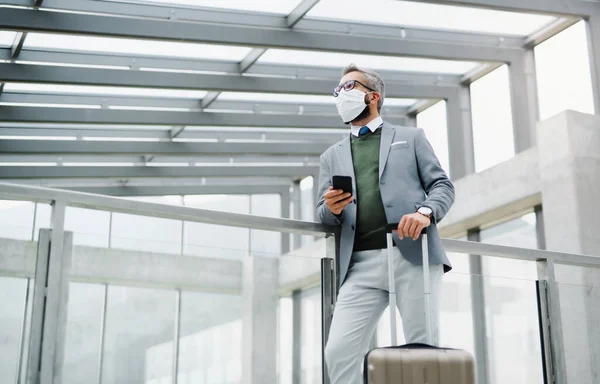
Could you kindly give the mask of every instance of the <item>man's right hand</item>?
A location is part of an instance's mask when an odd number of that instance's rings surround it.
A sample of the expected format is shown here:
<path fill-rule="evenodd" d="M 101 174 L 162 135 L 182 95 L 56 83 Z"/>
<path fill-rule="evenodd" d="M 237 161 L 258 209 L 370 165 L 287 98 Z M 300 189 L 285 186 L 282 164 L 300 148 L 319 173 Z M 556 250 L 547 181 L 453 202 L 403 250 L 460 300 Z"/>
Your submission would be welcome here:
<path fill-rule="evenodd" d="M 324 196 L 325 203 L 329 210 L 336 215 L 340 215 L 344 208 L 353 201 L 353 197 L 350 193 L 346 193 L 341 190 L 335 190 L 330 186 L 328 192 Z"/>

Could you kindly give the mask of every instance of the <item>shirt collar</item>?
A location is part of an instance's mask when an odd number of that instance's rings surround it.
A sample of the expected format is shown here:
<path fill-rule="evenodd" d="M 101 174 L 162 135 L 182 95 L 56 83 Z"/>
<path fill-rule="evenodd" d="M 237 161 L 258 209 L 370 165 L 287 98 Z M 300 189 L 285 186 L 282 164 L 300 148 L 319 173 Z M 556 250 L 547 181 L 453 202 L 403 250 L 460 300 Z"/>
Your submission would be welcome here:
<path fill-rule="evenodd" d="M 370 130 L 371 132 L 375 132 L 383 123 L 383 119 L 380 115 L 372 120 L 366 125 Z M 352 125 L 351 128 L 351 134 L 357 137 L 359 136 L 359 132 L 362 127 L 363 126 L 356 126 Z"/>

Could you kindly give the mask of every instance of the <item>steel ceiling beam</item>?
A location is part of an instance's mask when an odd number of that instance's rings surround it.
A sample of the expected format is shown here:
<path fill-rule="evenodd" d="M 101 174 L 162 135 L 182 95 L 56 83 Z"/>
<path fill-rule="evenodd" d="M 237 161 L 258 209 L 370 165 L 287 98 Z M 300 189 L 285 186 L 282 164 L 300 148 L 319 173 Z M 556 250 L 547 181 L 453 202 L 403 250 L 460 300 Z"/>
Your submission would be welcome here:
<path fill-rule="evenodd" d="M 82 94 L 23 92 L 5 92 L 0 98 L 1 103 L 38 104 L 98 105 L 104 108 L 112 106 L 185 109 L 201 111 L 200 101 L 195 99 L 188 99 L 157 97 L 137 97 Z M 338 115 L 334 104 L 324 103 L 302 103 L 250 101 L 231 101 L 226 100 L 213 102 L 208 110 L 221 110 L 244 111 L 254 113 L 271 113 L 315 115 Z M 408 107 L 384 106 L 383 111 L 387 116 L 404 117 L 408 111 Z"/>
<path fill-rule="evenodd" d="M 149 128 L 140 128 L 132 129 L 105 127 L 90 128 L 90 127 L 81 128 L 57 125 L 48 127 L 44 126 L 38 127 L 14 127 L 6 126 L 0 127 L 0 140 L 3 136 L 20 137 L 18 136 L 48 137 L 81 138 L 128 138 L 172 140 L 168 130 L 160 130 Z M 305 133 L 301 132 L 275 132 L 258 129 L 250 131 L 231 132 L 216 128 L 204 130 L 187 130 L 179 135 L 177 140 L 211 140 L 215 142 L 223 142 L 227 141 L 234 142 L 258 141 L 273 142 L 323 142 L 332 144 L 342 139 L 349 132 L 345 130 L 336 133 L 327 131 L 323 129 L 321 133 L 310 131 Z"/>
<path fill-rule="evenodd" d="M 159 71 L 163 69 L 187 71 L 214 72 L 236 74 L 239 63 L 229 60 L 221 60 L 223 61 L 182 58 L 158 58 L 154 56 L 142 55 L 102 54 L 74 51 L 75 52 L 41 51 L 25 49 L 21 52 L 20 60 L 33 63 L 37 62 L 41 64 L 50 63 L 62 64 L 66 63 L 86 66 L 97 66 L 97 65 L 118 67 L 122 69 L 133 68 L 146 68 Z M 329 79 L 334 82 L 340 79 L 341 69 L 332 67 L 295 65 L 256 63 L 245 72 L 254 75 L 261 75 L 287 77 L 299 79 L 311 78 L 316 79 Z M 450 85 L 458 85 L 462 76 L 458 74 L 384 70 L 376 70 L 385 80 L 390 82 L 413 83 L 429 85 L 445 84 Z M 0 48 L 0 60 L 11 60 L 10 48 Z"/>
<path fill-rule="evenodd" d="M 499 47 L 496 39 L 496 45 L 480 45 L 444 39 L 447 32 L 439 33 L 440 41 L 426 41 L 407 38 L 368 36 L 300 30 L 278 29 L 267 30 L 263 27 L 218 24 L 214 20 L 210 23 L 193 23 L 168 20 L 152 20 L 141 18 L 127 18 L 116 16 L 37 11 L 28 9 L 6 8 L 0 14 L 0 29 L 48 33 L 65 33 L 112 37 L 147 39 L 180 42 L 238 45 L 265 48 L 301 49 L 322 51 L 397 56 L 428 57 L 455 60 L 490 61 L 509 62 L 520 49 Z"/>
<path fill-rule="evenodd" d="M 89 0 L 45 0 L 45 8 L 60 10 L 66 10 L 138 17 L 144 17 L 167 20 L 176 20 L 252 26 L 272 29 L 274 28 L 289 29 L 287 16 L 283 16 L 267 13 L 240 11 L 211 8 L 192 7 L 179 4 L 133 3 L 106 1 L 102 2 Z M 510 35 L 490 34 L 485 34 L 461 31 L 439 30 L 399 25 L 369 24 L 357 22 L 345 21 L 310 19 L 302 18 L 293 29 L 300 30 L 311 30 L 342 34 L 373 35 L 392 37 L 400 39 L 407 38 L 422 41 L 442 41 L 480 45 L 497 46 L 500 38 L 504 47 L 513 47 L 518 48 L 522 43 L 522 38 Z M 7 4 L 28 6 L 28 0 L 2 0 Z"/>
<path fill-rule="evenodd" d="M 96 86 L 108 86 L 213 91 L 304 94 L 313 95 L 331 95 L 332 85 L 319 80 L 272 78 L 232 75 L 216 75 L 137 71 L 127 71 L 111 69 L 58 67 L 54 66 L 12 64 L 0 63 L 0 82 L 19 82 L 49 84 L 62 84 Z M 454 87 L 446 85 L 405 84 L 386 82 L 386 96 L 398 98 L 446 98 L 454 91 Z"/>
<path fill-rule="evenodd" d="M 26 166 L 5 166 L 0 168 L 0 179 L 33 179 L 78 178 L 109 178 L 128 179 L 141 177 L 146 178 L 187 178 L 210 177 L 237 177 L 241 178 L 264 177 L 305 177 L 318 174 L 318 167 L 280 166 L 191 166 L 184 167 L 162 166 L 129 166 L 125 167 L 115 166 L 48 166 L 44 167 Z"/>
<path fill-rule="evenodd" d="M 278 144 L 266 143 L 201 143 L 179 142 L 134 142 L 70 141 L 24 140 L 0 140 L 0 154 L 25 155 L 132 155 L 192 156 L 213 155 L 261 155 L 318 156 L 330 147 L 330 143 L 282 143 Z"/>
<path fill-rule="evenodd" d="M 162 125 L 209 126 L 257 127 L 264 128 L 268 127 L 287 128 L 344 128 L 343 124 L 338 116 L 313 116 L 235 113 L 189 112 L 168 112 L 146 111 L 142 113 L 135 111 L 87 109 L 26 107 L 1 107 L 0 112 L 0 122 L 28 122 L 51 123 L 77 123 L 100 124 Z"/>
<path fill-rule="evenodd" d="M 304 18 L 304 16 L 321 0 L 302 0 L 296 7 L 286 18 L 288 28 L 293 28 L 300 21 Z"/>

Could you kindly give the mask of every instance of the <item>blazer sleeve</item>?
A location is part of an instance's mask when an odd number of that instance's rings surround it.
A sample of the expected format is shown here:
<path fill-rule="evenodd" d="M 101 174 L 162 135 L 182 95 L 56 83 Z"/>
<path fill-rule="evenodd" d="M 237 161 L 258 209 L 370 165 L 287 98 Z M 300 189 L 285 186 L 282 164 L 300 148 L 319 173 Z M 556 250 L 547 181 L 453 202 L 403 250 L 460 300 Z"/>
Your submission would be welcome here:
<path fill-rule="evenodd" d="M 418 129 L 415 139 L 415 149 L 419 176 L 422 187 L 428 196 L 421 206 L 428 207 L 432 210 L 433 222 L 438 223 L 444 218 L 453 204 L 455 199 L 455 189 L 442 167 L 422 129 Z"/>
<path fill-rule="evenodd" d="M 335 215 L 325 204 L 324 195 L 328 191 L 331 184 L 331 176 L 328 164 L 325 159 L 325 153 L 320 158 L 320 170 L 318 184 L 319 182 L 318 194 L 316 197 L 317 204 L 316 205 L 316 215 L 317 221 L 321 222 L 321 223 L 335 226 L 342 224 L 343 212 L 339 215 Z"/>

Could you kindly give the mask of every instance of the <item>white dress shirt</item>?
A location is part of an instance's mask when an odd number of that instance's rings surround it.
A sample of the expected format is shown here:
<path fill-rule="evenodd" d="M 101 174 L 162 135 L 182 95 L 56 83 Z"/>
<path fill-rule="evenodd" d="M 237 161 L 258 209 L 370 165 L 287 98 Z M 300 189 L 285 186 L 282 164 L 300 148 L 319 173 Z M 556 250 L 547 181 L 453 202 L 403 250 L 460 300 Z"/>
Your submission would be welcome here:
<path fill-rule="evenodd" d="M 371 132 L 375 132 L 383 123 L 383 119 L 380 115 L 372 120 L 366 125 L 370 130 Z M 363 126 L 357 126 L 351 125 L 351 134 L 357 137 L 359 136 L 359 132 L 360 130 Z"/>

